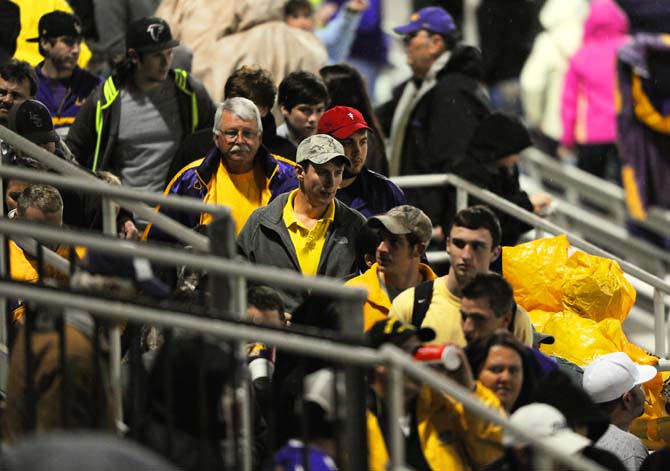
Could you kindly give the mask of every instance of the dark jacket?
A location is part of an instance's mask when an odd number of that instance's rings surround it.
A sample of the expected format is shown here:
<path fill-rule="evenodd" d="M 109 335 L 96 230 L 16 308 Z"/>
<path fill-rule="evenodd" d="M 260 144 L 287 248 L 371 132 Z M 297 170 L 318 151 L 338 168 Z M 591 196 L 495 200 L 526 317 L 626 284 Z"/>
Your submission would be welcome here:
<path fill-rule="evenodd" d="M 372 171 L 364 168 L 354 182 L 348 187 L 338 190 L 336 195 L 337 199 L 361 213 L 364 217 L 369 218 L 376 215 L 384 213 L 394 207 L 401 205 L 406 204 L 406 199 L 404 193 L 397 185 L 387 178 Z"/>
<path fill-rule="evenodd" d="M 459 45 L 452 52 L 447 64 L 437 75 L 437 84 L 421 98 L 414 108 L 407 126 L 403 145 L 400 175 L 445 173 L 452 172 L 456 164 L 465 158 L 467 147 L 473 134 L 479 123 L 489 112 L 489 104 L 485 89 L 480 82 L 481 74 L 481 55 L 477 49 L 469 46 Z M 444 188 L 422 188 L 417 190 L 407 190 L 405 193 L 409 202 L 425 211 L 434 224 L 448 225 L 445 215 Z M 384 132 L 389 135 L 394 113 L 406 83 L 395 89 L 392 100 L 377 110 Z"/>
<path fill-rule="evenodd" d="M 36 99 L 44 104 L 48 109 L 51 114 L 53 122 L 55 128 L 64 127 L 70 127 L 74 122 L 77 115 L 83 104 L 96 87 L 102 82 L 102 78 L 78 67 L 73 70 L 72 74 L 68 79 L 60 80 L 53 80 L 46 77 L 42 74 L 42 69 L 44 61 L 34 68 L 38 78 L 39 84 L 36 95 Z M 64 97 L 60 100 L 55 96 L 53 91 L 49 82 L 59 82 L 59 87 L 65 87 L 67 90 Z"/>
<path fill-rule="evenodd" d="M 80 164 L 93 170 L 108 170 L 113 167 L 111 160 L 118 136 L 120 118 L 121 120 L 119 92 L 126 84 L 120 82 L 116 76 L 111 76 L 93 92 L 80 111 L 74 124 L 70 129 L 66 142 Z M 199 129 L 212 128 L 215 111 L 214 104 L 202 84 L 180 69 L 169 71 L 168 79 L 174 80 L 176 85 L 183 137 Z"/>
<path fill-rule="evenodd" d="M 250 262 L 301 272 L 299 262 L 287 228 L 283 220 L 283 210 L 288 200 L 289 193 L 284 193 L 266 206 L 260 208 L 253 212 L 239 234 L 237 240 L 239 250 Z M 335 199 L 335 212 L 334 219 L 328 230 L 317 271 L 317 275 L 342 278 L 356 271 L 355 239 L 365 220 L 361 214 Z M 287 292 L 285 298 L 287 309 L 290 313 L 306 298 L 306 293 Z"/>

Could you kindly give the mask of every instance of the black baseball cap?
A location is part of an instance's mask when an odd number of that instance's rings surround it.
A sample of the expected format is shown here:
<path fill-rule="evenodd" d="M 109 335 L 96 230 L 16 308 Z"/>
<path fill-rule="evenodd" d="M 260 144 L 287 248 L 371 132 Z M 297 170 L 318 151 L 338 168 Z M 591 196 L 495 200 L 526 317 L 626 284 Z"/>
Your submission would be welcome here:
<path fill-rule="evenodd" d="M 400 345 L 407 339 L 415 335 L 422 342 L 432 341 L 436 336 L 435 332 L 432 328 L 424 327 L 417 329 L 413 324 L 406 324 L 395 318 L 388 317 L 375 323 L 366 334 L 367 343 L 370 347 L 377 348 L 386 343 L 391 343 L 396 345 Z"/>
<path fill-rule="evenodd" d="M 63 36 L 82 37 L 82 28 L 81 23 L 77 16 L 64 11 L 57 10 L 46 14 L 41 17 L 38 24 L 38 37 L 25 40 L 28 42 L 38 42 L 42 38 L 50 38 Z"/>
<path fill-rule="evenodd" d="M 133 49 L 139 52 L 153 52 L 174 47 L 180 44 L 179 41 L 175 40 L 172 36 L 170 28 L 166 21 L 157 17 L 144 17 L 129 24 L 126 34 L 126 50 Z"/>
<path fill-rule="evenodd" d="M 8 118 L 8 128 L 23 137 L 38 145 L 54 142 L 59 142 L 59 137 L 54 128 L 51 115 L 46 107 L 40 101 L 29 99 L 20 104 L 13 106 Z"/>

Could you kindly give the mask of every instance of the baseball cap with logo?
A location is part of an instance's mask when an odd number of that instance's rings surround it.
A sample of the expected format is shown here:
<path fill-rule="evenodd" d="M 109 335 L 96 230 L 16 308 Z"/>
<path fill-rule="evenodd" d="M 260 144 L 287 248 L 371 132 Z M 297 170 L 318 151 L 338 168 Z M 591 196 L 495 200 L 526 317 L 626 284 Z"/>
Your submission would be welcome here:
<path fill-rule="evenodd" d="M 126 34 L 126 49 L 133 49 L 139 52 L 153 52 L 178 46 L 180 43 L 172 37 L 170 28 L 166 21 L 157 17 L 144 17 L 129 24 Z"/>
<path fill-rule="evenodd" d="M 445 35 L 451 35 L 457 31 L 455 22 L 449 13 L 442 8 L 438 7 L 426 7 L 411 15 L 410 22 L 404 25 L 394 28 L 394 32 L 403 35 L 408 35 L 423 29 L 433 33 Z"/>
<path fill-rule="evenodd" d="M 422 342 L 426 342 L 434 340 L 436 334 L 432 328 L 424 327 L 417 329 L 413 324 L 406 324 L 395 318 L 388 317 L 388 318 L 380 320 L 373 324 L 366 334 L 367 344 L 373 348 L 377 348 L 386 343 L 391 343 L 397 345 L 401 344 L 410 337 L 415 336 Z"/>
<path fill-rule="evenodd" d="M 40 101 L 29 99 L 18 105 L 13 107 L 8 118 L 8 125 L 9 129 L 38 145 L 59 141 L 58 135 L 54 129 L 52 118 L 47 108 Z"/>
<path fill-rule="evenodd" d="M 318 133 L 330 135 L 338 139 L 346 139 L 356 132 L 362 129 L 372 130 L 368 125 L 363 116 L 357 109 L 344 106 L 335 106 L 324 113 L 320 119 L 318 125 Z"/>
<path fill-rule="evenodd" d="M 584 368 L 583 383 L 584 389 L 596 404 L 611 401 L 620 397 L 637 385 L 645 383 L 655 377 L 658 369 L 650 365 L 640 365 L 633 362 L 625 352 L 614 352 L 597 358 Z"/>
<path fill-rule="evenodd" d="M 43 38 L 53 38 L 63 36 L 82 37 L 82 28 L 80 20 L 74 15 L 64 11 L 57 10 L 46 14 L 41 17 L 38 24 L 38 37 L 27 39 L 26 42 L 38 42 Z"/>
<path fill-rule="evenodd" d="M 384 214 L 372 217 L 367 224 L 373 229 L 383 227 L 394 235 L 402 235 L 413 234 L 418 238 L 420 242 L 426 243 L 430 241 L 432 234 L 432 224 L 430 218 L 420 209 L 410 205 L 402 205 L 393 208 Z"/>
<path fill-rule="evenodd" d="M 520 408 L 510 416 L 510 422 L 514 425 L 532 433 L 537 439 L 560 449 L 563 454 L 570 455 L 574 454 L 591 444 L 591 440 L 577 433 L 570 429 L 563 414 L 552 406 L 542 403 L 533 403 Z M 509 447 L 529 444 L 506 429 L 503 433 L 503 445 Z"/>
<path fill-rule="evenodd" d="M 303 140 L 299 145 L 296 152 L 296 164 L 307 160 L 317 165 L 324 164 L 338 157 L 343 157 L 348 167 L 351 163 L 344 153 L 344 147 L 334 138 L 325 134 L 316 134 Z"/>

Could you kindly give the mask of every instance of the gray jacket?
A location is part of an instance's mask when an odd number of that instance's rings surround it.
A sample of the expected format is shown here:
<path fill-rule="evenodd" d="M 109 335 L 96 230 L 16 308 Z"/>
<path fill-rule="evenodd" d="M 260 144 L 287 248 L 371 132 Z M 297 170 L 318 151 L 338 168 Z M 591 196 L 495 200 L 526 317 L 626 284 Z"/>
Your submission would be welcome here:
<path fill-rule="evenodd" d="M 283 220 L 283 210 L 290 193 L 284 193 L 265 206 L 253 211 L 238 236 L 237 242 L 240 253 L 252 262 L 301 272 L 295 249 Z M 335 199 L 335 212 L 334 219 L 327 233 L 317 272 L 317 275 L 342 278 L 357 271 L 356 263 L 355 240 L 365 220 L 361 214 Z M 286 293 L 285 299 L 287 310 L 291 313 L 302 301 L 307 293 Z"/>

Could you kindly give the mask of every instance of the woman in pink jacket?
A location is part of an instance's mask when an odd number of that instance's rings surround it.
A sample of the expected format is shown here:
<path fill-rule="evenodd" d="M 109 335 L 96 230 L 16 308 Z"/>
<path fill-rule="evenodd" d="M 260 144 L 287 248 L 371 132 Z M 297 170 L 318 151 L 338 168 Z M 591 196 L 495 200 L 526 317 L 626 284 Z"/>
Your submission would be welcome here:
<path fill-rule="evenodd" d="M 628 32 L 629 24 L 626 16 L 613 0 L 592 0 L 590 7 L 590 12 L 584 26 L 584 34 L 581 47 L 571 59 L 564 83 L 561 107 L 563 130 L 561 141 L 563 148 L 561 153 L 576 147 L 577 161 L 578 167 L 602 178 L 610 176 L 616 181 L 620 181 L 619 171 L 620 165 L 616 147 L 615 81 L 616 71 L 616 51 L 629 39 Z"/>

